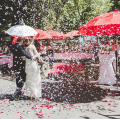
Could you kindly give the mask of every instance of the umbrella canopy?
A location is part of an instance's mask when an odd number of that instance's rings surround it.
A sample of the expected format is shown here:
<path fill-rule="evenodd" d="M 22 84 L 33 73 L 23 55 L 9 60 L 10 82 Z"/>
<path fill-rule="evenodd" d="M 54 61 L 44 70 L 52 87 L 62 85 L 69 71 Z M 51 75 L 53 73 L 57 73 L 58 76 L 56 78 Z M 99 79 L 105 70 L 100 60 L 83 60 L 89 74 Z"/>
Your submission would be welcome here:
<path fill-rule="evenodd" d="M 12 36 L 26 37 L 27 36 L 35 36 L 37 33 L 33 28 L 24 24 L 23 20 L 22 18 L 20 22 L 22 22 L 18 25 L 16 25 L 10 28 L 6 31 L 4 32 Z"/>
<path fill-rule="evenodd" d="M 102 15 L 96 17 L 91 20 L 85 24 L 81 27 L 80 26 L 78 34 L 82 33 L 81 32 L 81 30 L 84 30 L 85 31 L 83 35 L 94 35 L 92 36 L 101 35 L 111 35 L 120 34 L 120 12 L 116 10 L 115 10 L 112 12 L 106 13 Z"/>
<path fill-rule="evenodd" d="M 76 36 L 80 36 L 80 33 L 79 35 L 77 30 L 74 30 L 65 34 L 65 37 L 71 37 Z"/>
<path fill-rule="evenodd" d="M 36 39 L 52 39 L 52 36 L 48 33 L 45 31 L 37 29 L 34 30 L 37 32 L 37 33 L 35 37 L 33 38 Z"/>
<path fill-rule="evenodd" d="M 52 39 L 64 39 L 64 34 L 60 33 L 56 31 L 50 30 L 46 31 L 48 33 L 52 36 Z"/>

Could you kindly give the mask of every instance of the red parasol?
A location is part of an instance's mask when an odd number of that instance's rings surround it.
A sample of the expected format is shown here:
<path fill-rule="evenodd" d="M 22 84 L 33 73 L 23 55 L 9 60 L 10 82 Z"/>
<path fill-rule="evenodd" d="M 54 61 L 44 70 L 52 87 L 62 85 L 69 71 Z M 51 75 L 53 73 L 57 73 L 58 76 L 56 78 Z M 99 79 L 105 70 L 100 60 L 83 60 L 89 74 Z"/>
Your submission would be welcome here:
<path fill-rule="evenodd" d="M 65 34 L 65 37 L 71 37 L 76 36 L 80 36 L 80 33 L 79 35 L 77 30 L 75 30 L 70 32 L 69 32 Z"/>
<path fill-rule="evenodd" d="M 83 74 L 85 63 L 78 63 L 80 64 L 76 63 L 60 63 L 52 69 L 49 74 L 59 73 L 66 74 Z"/>
<path fill-rule="evenodd" d="M 88 35 L 92 36 L 92 35 L 94 36 L 99 35 L 103 36 L 101 35 L 113 35 L 120 34 L 120 12 L 116 10 L 115 10 L 112 12 L 106 13 L 102 15 L 96 17 L 91 20 L 85 24 L 81 27 L 80 26 L 78 34 L 80 34 L 81 30 L 84 30 L 85 32 L 86 33 L 82 35 Z"/>
<path fill-rule="evenodd" d="M 85 30 L 86 31 L 86 35 L 90 35 L 90 36 L 94 35 L 93 36 L 99 35 L 103 36 L 101 35 L 119 35 L 120 33 L 120 11 L 116 10 L 115 10 L 112 12 L 106 13 L 102 15 L 96 17 L 91 20 L 85 24 L 81 27 L 79 29 L 78 35 L 81 30 Z M 116 46 L 116 53 L 115 51 L 116 55 L 116 74 L 117 72 L 117 43 Z"/>
<path fill-rule="evenodd" d="M 45 31 L 37 29 L 34 30 L 38 33 L 37 34 L 34 39 L 51 39 L 52 37 L 50 34 Z"/>
<path fill-rule="evenodd" d="M 48 33 L 52 36 L 52 39 L 64 39 L 64 34 L 60 33 L 56 31 L 50 30 L 46 31 Z"/>

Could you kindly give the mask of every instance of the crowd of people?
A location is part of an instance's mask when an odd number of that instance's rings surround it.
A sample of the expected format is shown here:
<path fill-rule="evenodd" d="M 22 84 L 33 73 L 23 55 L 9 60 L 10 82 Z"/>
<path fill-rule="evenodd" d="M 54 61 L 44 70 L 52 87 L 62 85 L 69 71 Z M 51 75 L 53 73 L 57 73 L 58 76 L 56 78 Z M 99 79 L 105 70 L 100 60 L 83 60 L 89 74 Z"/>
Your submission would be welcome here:
<path fill-rule="evenodd" d="M 41 86 L 41 80 L 40 72 L 38 64 L 37 59 L 43 64 L 48 64 L 47 60 L 49 63 L 50 69 L 54 68 L 53 67 L 53 63 L 54 53 L 57 52 L 89 52 L 93 53 L 95 57 L 98 55 L 98 52 L 108 52 L 113 51 L 115 54 L 115 40 L 108 40 L 102 41 L 99 43 L 95 41 L 92 41 L 92 40 L 86 43 L 81 44 L 77 42 L 71 43 L 73 42 L 65 43 L 57 44 L 57 43 L 51 40 L 44 40 L 40 45 L 40 41 L 39 40 L 35 40 L 34 42 L 33 38 L 29 38 L 23 41 L 22 38 L 18 38 L 17 40 L 17 44 L 16 42 L 11 49 L 11 51 L 13 55 L 13 66 L 14 70 L 16 73 L 16 82 L 17 88 L 15 92 L 15 96 L 21 95 L 21 91 L 24 83 L 25 81 L 26 86 L 26 90 L 29 89 L 30 89 L 31 93 L 30 94 L 31 97 L 41 97 L 41 93 L 39 92 L 41 88 L 38 86 Z M 1 52 L 3 52 L 2 50 L 9 50 L 9 46 L 8 48 L 7 43 L 6 41 L 2 47 L 1 46 Z M 118 42 L 117 46 L 118 50 L 120 50 L 119 41 Z M 26 58 L 26 61 L 23 60 L 23 56 L 27 57 Z M 36 80 L 35 84 L 33 84 L 34 79 L 36 79 Z M 21 77 L 22 82 L 18 81 L 20 80 Z M 40 81 L 36 81 L 39 79 Z M 22 66 L 21 64 L 22 61 Z M 116 83 L 112 83 L 114 84 Z M 102 70 L 103 72 L 103 69 Z"/>
<path fill-rule="evenodd" d="M 67 53 L 72 52 L 88 52 L 93 53 L 95 58 L 98 54 L 98 52 L 106 52 L 115 51 L 115 40 L 113 39 L 109 40 L 109 39 L 103 41 L 102 39 L 100 43 L 99 43 L 96 41 L 91 40 L 91 41 L 84 43 L 82 43 L 82 44 L 78 42 L 79 41 L 73 43 L 71 42 L 58 43 L 54 41 L 47 39 L 49 40 L 43 40 L 41 44 L 40 45 L 40 40 L 35 40 L 35 43 L 34 44 L 36 48 L 38 53 L 40 53 L 40 57 L 41 56 L 43 60 L 48 61 L 49 61 L 49 65 L 51 70 L 53 67 L 53 63 L 54 53 L 56 52 L 60 53 L 69 52 Z M 117 44 L 117 48 L 119 52 L 120 49 L 119 44 Z"/>
<path fill-rule="evenodd" d="M 10 49 L 7 44 L 7 42 L 3 42 L 5 43 L 0 47 L 0 53 L 8 53 Z"/>

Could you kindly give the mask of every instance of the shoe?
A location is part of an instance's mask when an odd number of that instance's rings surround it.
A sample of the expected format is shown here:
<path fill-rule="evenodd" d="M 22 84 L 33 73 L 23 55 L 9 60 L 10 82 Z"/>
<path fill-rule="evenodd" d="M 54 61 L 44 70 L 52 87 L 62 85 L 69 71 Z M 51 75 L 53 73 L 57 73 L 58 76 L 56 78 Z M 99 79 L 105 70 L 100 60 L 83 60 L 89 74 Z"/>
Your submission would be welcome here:
<path fill-rule="evenodd" d="M 14 100 L 20 100 L 21 95 L 19 94 L 14 93 Z"/>
<path fill-rule="evenodd" d="M 14 98 L 17 99 L 19 99 L 22 94 L 21 89 L 22 88 L 17 88 L 14 94 Z"/>

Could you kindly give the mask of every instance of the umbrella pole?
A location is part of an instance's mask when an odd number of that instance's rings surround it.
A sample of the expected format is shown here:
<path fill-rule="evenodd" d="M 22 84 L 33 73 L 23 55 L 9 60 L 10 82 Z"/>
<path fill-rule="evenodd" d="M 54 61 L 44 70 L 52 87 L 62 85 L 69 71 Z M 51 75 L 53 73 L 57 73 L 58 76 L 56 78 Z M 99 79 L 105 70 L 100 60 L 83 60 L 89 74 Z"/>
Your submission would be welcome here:
<path fill-rule="evenodd" d="M 116 33 L 116 23 L 115 26 L 115 51 L 116 63 L 116 75 L 118 75 L 118 70 L 117 66 L 118 62 L 117 58 L 118 58 L 117 46 Z M 117 84 L 117 89 L 118 87 L 118 82 L 116 80 Z"/>

